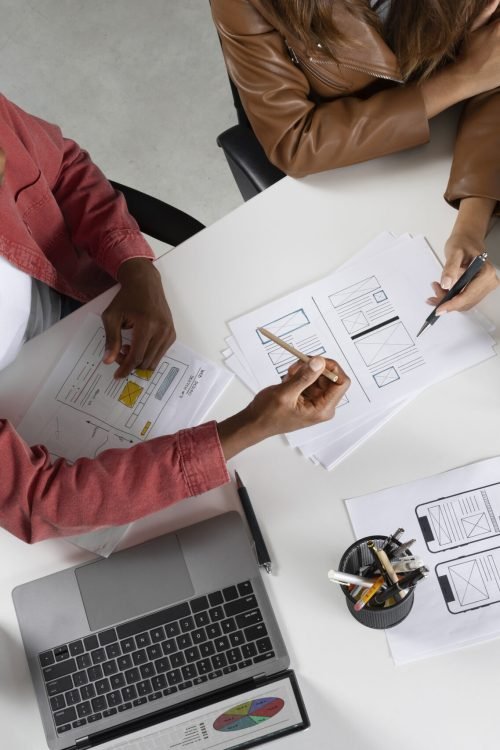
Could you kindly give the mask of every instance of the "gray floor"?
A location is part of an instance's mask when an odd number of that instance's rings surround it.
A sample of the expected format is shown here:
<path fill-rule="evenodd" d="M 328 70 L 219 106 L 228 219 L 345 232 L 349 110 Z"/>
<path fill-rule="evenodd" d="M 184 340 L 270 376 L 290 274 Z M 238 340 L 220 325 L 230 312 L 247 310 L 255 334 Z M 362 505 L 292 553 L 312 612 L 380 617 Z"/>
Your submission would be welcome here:
<path fill-rule="evenodd" d="M 221 150 L 215 144 L 216 136 L 236 121 L 217 36 L 210 16 L 208 0 L 0 0 L 0 90 L 23 108 L 60 125 L 65 133 L 87 148 L 107 176 L 151 193 L 189 212 L 208 225 L 242 202 Z"/>

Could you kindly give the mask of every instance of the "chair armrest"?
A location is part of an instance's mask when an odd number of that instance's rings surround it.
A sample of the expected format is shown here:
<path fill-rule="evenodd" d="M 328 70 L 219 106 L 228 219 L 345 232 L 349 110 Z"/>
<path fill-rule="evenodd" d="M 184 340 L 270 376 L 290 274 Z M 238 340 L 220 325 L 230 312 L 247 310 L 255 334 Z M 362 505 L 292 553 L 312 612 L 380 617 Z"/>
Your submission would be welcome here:
<path fill-rule="evenodd" d="M 203 224 L 184 212 L 156 198 L 117 182 L 110 181 L 113 187 L 124 195 L 129 212 L 136 220 L 142 232 L 156 239 L 171 245 L 176 246 L 204 228 Z"/>
<path fill-rule="evenodd" d="M 237 125 L 230 128 L 217 137 L 217 142 L 224 152 L 243 197 L 247 200 L 276 182 L 286 175 L 269 161 L 262 147 L 253 132 L 248 127 Z"/>

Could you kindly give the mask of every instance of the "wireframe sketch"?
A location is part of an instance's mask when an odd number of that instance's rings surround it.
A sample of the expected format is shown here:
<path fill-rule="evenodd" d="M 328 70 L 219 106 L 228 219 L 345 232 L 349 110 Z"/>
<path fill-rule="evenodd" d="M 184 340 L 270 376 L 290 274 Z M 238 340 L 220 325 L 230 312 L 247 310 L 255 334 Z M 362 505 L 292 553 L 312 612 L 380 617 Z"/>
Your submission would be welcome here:
<path fill-rule="evenodd" d="M 436 574 L 441 591 L 447 607 L 451 614 L 457 614 L 487 606 L 500 602 L 500 548 L 495 548 L 465 556 L 438 564 L 435 569 Z"/>
<path fill-rule="evenodd" d="M 154 371 L 152 370 L 136 369 L 132 372 L 136 377 L 145 380 L 149 380 L 153 377 Z"/>
<path fill-rule="evenodd" d="M 316 356 L 333 356 L 328 353 L 302 309 L 295 311 L 291 314 L 274 321 L 263 324 L 264 327 L 278 336 L 299 351 L 311 357 Z M 256 334 L 267 354 L 272 365 L 280 378 L 286 375 L 290 366 L 298 360 L 295 356 L 268 338 L 256 328 Z M 347 395 L 344 395 L 338 406 L 348 403 Z"/>
<path fill-rule="evenodd" d="M 381 286 L 376 276 L 371 276 L 359 282 L 329 295 L 329 299 L 347 334 L 351 339 L 378 388 L 384 388 L 401 380 L 408 373 L 426 363 L 412 337 L 399 317 L 387 293 Z"/>
<path fill-rule="evenodd" d="M 470 490 L 451 496 L 420 504 L 415 509 L 419 525 L 429 551 L 438 552 L 466 545 L 488 538 L 500 535 L 500 482 L 490 485 Z"/>
<path fill-rule="evenodd" d="M 292 333 L 305 326 L 309 325 L 310 321 L 305 312 L 304 309 L 300 308 L 278 319 L 264 325 L 263 326 L 272 333 L 281 338 L 285 338 L 286 335 Z M 256 331 L 263 344 L 269 342 L 269 339 L 263 335 L 260 331 Z"/>
<path fill-rule="evenodd" d="M 395 367 L 389 367 L 373 375 L 375 381 L 378 387 L 381 388 L 386 386 L 400 379 L 400 377 Z"/>
<path fill-rule="evenodd" d="M 351 315 L 348 315 L 341 320 L 348 334 L 352 334 L 357 333 L 368 327 L 368 319 L 363 311 L 358 311 Z"/>
<path fill-rule="evenodd" d="M 401 353 L 412 347 L 414 343 L 402 322 L 399 320 L 389 325 L 385 325 L 355 341 L 356 346 L 366 364 L 371 365 L 378 364 Z"/>
<path fill-rule="evenodd" d="M 337 308 L 345 305 L 361 298 L 377 292 L 380 288 L 380 284 L 375 276 L 372 276 L 348 287 L 329 296 L 334 307 Z"/>
<path fill-rule="evenodd" d="M 133 381 L 128 381 L 124 386 L 118 398 L 121 403 L 130 408 L 134 407 L 136 403 L 144 389 Z"/>
<path fill-rule="evenodd" d="M 153 427 L 171 398 L 178 393 L 187 373 L 189 365 L 166 354 L 155 371 L 137 369 L 125 381 L 114 379 L 112 370 L 102 363 L 105 343 L 104 328 L 98 328 L 93 334 L 72 369 L 68 374 L 56 395 L 57 401 L 99 421 L 103 426 L 143 440 Z M 108 414 L 108 421 L 102 416 Z"/>

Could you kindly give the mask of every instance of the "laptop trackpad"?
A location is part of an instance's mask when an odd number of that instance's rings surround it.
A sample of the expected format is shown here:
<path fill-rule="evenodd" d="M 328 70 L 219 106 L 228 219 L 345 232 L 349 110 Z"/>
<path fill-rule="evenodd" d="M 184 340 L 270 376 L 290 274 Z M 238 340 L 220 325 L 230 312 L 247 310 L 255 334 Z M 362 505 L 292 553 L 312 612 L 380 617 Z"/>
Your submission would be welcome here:
<path fill-rule="evenodd" d="M 177 536 L 172 533 L 116 554 L 107 559 L 100 560 L 78 567 L 75 572 L 91 631 L 111 626 L 125 620 L 130 619 L 190 597 L 195 593 Z"/>

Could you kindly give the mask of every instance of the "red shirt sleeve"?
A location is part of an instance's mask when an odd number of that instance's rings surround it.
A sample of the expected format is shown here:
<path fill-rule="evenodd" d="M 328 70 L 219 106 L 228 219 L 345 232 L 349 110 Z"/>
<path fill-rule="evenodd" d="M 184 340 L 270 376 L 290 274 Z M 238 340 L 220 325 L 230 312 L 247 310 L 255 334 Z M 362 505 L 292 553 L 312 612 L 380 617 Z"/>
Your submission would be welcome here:
<path fill-rule="evenodd" d="M 44 176 L 61 211 L 74 246 L 88 254 L 103 270 L 116 279 L 119 266 L 126 260 L 137 257 L 154 258 L 153 252 L 141 233 L 135 220 L 128 212 L 125 200 L 111 185 L 101 171 L 92 161 L 88 153 L 74 141 L 63 137 L 59 127 L 26 112 L 0 95 L 0 105 L 2 109 L 2 117 L 8 121 L 22 144 Z"/>
<path fill-rule="evenodd" d="M 30 543 L 53 537 L 79 534 L 99 527 L 125 524 L 161 509 L 179 500 L 202 493 L 227 482 L 229 479 L 215 421 L 139 444 L 125 450 L 107 450 L 94 459 L 80 459 L 71 465 L 62 459 L 52 462 L 46 448 L 39 446 L 29 447 L 20 437 L 9 422 L 0 419 L 0 525 L 19 538 Z"/>

